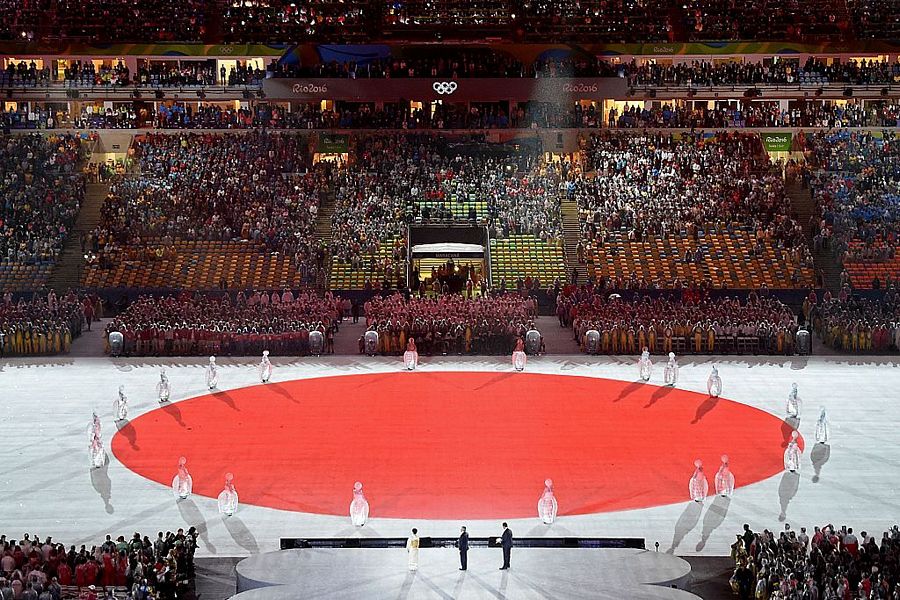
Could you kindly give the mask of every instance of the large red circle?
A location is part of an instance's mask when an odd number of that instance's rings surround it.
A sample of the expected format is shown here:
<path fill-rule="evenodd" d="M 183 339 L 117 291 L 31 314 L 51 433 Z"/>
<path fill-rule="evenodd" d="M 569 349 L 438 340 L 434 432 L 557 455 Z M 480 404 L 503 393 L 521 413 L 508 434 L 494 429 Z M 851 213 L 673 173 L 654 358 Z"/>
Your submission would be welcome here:
<path fill-rule="evenodd" d="M 347 514 L 354 481 L 362 481 L 374 517 L 447 519 L 510 518 L 534 516 L 545 478 L 553 478 L 561 514 L 579 514 L 641 508 L 685 501 L 695 458 L 703 459 L 712 490 L 721 454 L 729 454 L 738 487 L 767 478 L 783 470 L 783 453 L 791 428 L 782 420 L 749 406 L 675 388 L 586 377 L 507 372 L 431 372 L 417 371 L 302 379 L 219 392 L 172 404 L 140 416 L 116 434 L 111 445 L 116 457 L 130 469 L 161 484 L 170 485 L 180 456 L 187 456 L 196 493 L 214 498 L 221 490 L 224 472 L 233 472 L 242 503 L 287 510 L 336 515 Z"/>

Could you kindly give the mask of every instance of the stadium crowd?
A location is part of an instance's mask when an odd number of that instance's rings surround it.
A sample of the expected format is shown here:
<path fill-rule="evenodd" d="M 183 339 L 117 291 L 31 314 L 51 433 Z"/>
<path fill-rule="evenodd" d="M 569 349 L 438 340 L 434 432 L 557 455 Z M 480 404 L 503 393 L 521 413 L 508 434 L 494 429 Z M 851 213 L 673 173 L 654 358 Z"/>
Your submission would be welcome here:
<path fill-rule="evenodd" d="M 557 315 L 561 325 L 572 326 L 575 338 L 584 352 L 588 350 L 585 333 L 594 329 L 601 334 L 598 352 L 608 354 L 639 354 L 644 346 L 652 353 L 689 353 L 724 354 L 748 352 L 791 355 L 795 352 L 798 327 L 793 312 L 777 299 L 764 297 L 753 291 L 744 302 L 736 297 L 712 299 L 698 289 L 685 290 L 677 299 L 662 297 L 627 300 L 585 287 L 557 297 Z"/>
<path fill-rule="evenodd" d="M 697 240 L 700 230 L 732 230 L 741 228 L 754 233 L 757 247 L 751 252 L 762 253 L 766 242 L 773 243 L 791 258 L 794 268 L 811 261 L 801 225 L 789 216 L 790 203 L 786 198 L 781 170 L 770 162 L 757 136 L 739 133 L 719 133 L 711 138 L 695 135 L 679 137 L 657 133 L 630 134 L 605 132 L 582 138 L 583 172 L 574 178 L 574 196 L 579 204 L 585 259 L 589 257 L 587 250 L 597 246 L 615 253 L 617 244 L 623 240 L 641 241 L 653 238 L 685 237 Z M 693 252 L 680 257 L 685 262 L 702 262 L 709 259 L 699 243 Z M 671 288 L 672 281 L 662 284 Z"/>
<path fill-rule="evenodd" d="M 633 62 L 627 66 L 626 71 L 630 86 L 662 86 L 666 85 L 706 87 L 734 85 L 789 85 L 834 83 L 860 85 L 877 84 L 888 84 L 900 81 L 900 60 L 892 62 L 879 60 L 850 60 L 846 62 L 834 61 L 830 63 L 821 58 L 810 57 L 801 65 L 791 60 L 781 60 L 770 62 L 728 62 L 693 61 L 689 63 L 661 64 L 649 61 L 641 65 Z"/>
<path fill-rule="evenodd" d="M 808 176 L 820 218 L 814 225 L 814 247 L 831 249 L 848 271 L 844 282 L 859 288 L 885 287 L 900 274 L 893 263 L 900 230 L 900 143 L 895 132 L 886 130 L 881 132 L 856 132 L 840 131 L 817 133 L 806 137 L 809 161 L 815 170 Z M 858 266 L 884 264 L 872 279 L 864 280 Z"/>
<path fill-rule="evenodd" d="M 508 294 L 467 299 L 460 295 L 444 295 L 432 298 L 408 298 L 402 294 L 396 293 L 386 297 L 375 296 L 364 305 L 367 330 L 379 332 L 378 353 L 401 355 L 412 337 L 420 354 L 510 354 L 518 337 L 524 338 L 526 332 L 534 327 L 533 321 L 537 314 L 536 299 L 518 294 Z M 360 354 L 364 351 L 363 338 L 360 338 Z"/>
<path fill-rule="evenodd" d="M 198 531 L 193 526 L 185 532 L 182 528 L 174 532 L 159 532 L 155 541 L 136 532 L 129 539 L 107 535 L 104 543 L 89 548 L 85 545 L 67 547 L 48 536 L 42 541 L 40 537 L 26 534 L 19 541 L 0 534 L 0 598 L 19 600 L 56 600 L 76 597 L 87 600 L 105 600 L 121 590 L 132 600 L 171 600 L 184 597 L 186 592 L 193 587 L 194 567 L 194 554 L 197 547 Z"/>
<path fill-rule="evenodd" d="M 0 137 L 0 262 L 34 263 L 52 261 L 59 255 L 68 230 L 73 224 L 84 196 L 84 183 L 77 170 L 78 163 L 86 146 L 80 136 L 54 134 L 48 137 L 32 135 Z"/>
<path fill-rule="evenodd" d="M 127 259 L 134 251 L 141 252 L 151 242 L 160 242 L 167 248 L 173 240 L 247 240 L 267 249 L 292 257 L 305 279 L 314 282 L 321 267 L 313 234 L 320 193 L 328 176 L 328 165 L 310 168 L 305 137 L 254 132 L 246 135 L 185 134 L 173 135 L 149 134 L 137 144 L 141 173 L 140 177 L 124 177 L 114 182 L 103 206 L 101 223 L 91 236 L 91 249 L 101 267 Z"/>
<path fill-rule="evenodd" d="M 234 297 L 227 295 L 216 296 L 184 293 L 178 296 L 157 297 L 143 296 L 132 302 L 106 326 L 106 335 L 116 330 L 124 336 L 124 354 L 139 356 L 230 355 L 255 355 L 267 350 L 273 355 L 306 355 L 310 353 L 309 336 L 310 331 L 320 331 L 324 337 L 324 352 L 333 354 L 333 339 L 343 314 L 342 300 L 329 294 L 323 296 L 301 291 L 285 290 L 281 292 L 238 292 Z"/>
<path fill-rule="evenodd" d="M 706 107 L 704 101 L 696 106 L 664 104 L 659 107 L 648 108 L 638 104 L 626 105 L 621 113 L 615 108 L 609 109 L 608 122 L 610 128 L 680 128 L 699 129 L 794 127 L 897 127 L 900 122 L 900 105 L 889 102 L 851 102 L 844 104 L 835 104 L 824 102 L 796 104 L 793 108 L 781 109 L 777 103 L 755 103 L 751 105 L 724 104 L 711 109 Z"/>
<path fill-rule="evenodd" d="M 766 530 L 755 532 L 746 524 L 733 545 L 731 555 L 735 562 L 735 569 L 730 581 L 731 589 L 740 600 L 761 599 L 795 600 L 808 599 L 895 599 L 900 592 L 900 528 L 896 525 L 883 532 L 880 540 L 863 530 L 856 535 L 852 527 L 828 525 L 814 527 L 811 533 L 804 526 L 798 531 L 787 524 L 781 532 Z"/>
<path fill-rule="evenodd" d="M 433 214 L 422 201 L 440 206 L 479 201 L 487 201 L 487 213 L 482 219 L 474 212 L 463 217 L 486 224 L 494 237 L 503 238 L 513 234 L 529 233 L 543 240 L 554 239 L 561 235 L 558 189 L 566 175 L 566 163 L 543 163 L 539 154 L 529 152 L 513 153 L 484 146 L 475 139 L 462 139 L 451 142 L 444 137 L 421 134 L 405 134 L 396 136 L 368 136 L 356 139 L 351 164 L 337 172 L 334 181 L 336 205 L 332 220 L 332 255 L 355 270 L 367 269 L 374 288 L 376 282 L 398 283 L 402 288 L 406 270 L 405 223 L 433 218 Z"/>
<path fill-rule="evenodd" d="M 474 5 L 463 0 L 444 0 L 438 6 L 425 0 L 385 3 L 369 0 L 307 0 L 299 3 L 286 0 L 231 0 L 225 3 L 181 2 L 158 0 L 145 6 L 114 0 L 84 3 L 73 0 L 32 0 L 26 3 L 3 0 L 0 4 L 0 39 L 32 40 L 45 29 L 62 38 L 104 43 L 123 42 L 208 41 L 212 43 L 292 43 L 313 38 L 325 42 L 363 42 L 373 39 L 433 36 L 449 33 L 464 39 L 489 36 L 518 40 L 593 41 L 619 43 L 664 42 L 700 40 L 773 40 L 799 42 L 814 40 L 887 39 L 897 38 L 900 9 L 893 0 L 799 0 L 789 3 L 755 2 L 745 4 L 723 3 L 712 0 L 689 0 L 679 3 L 668 0 L 647 0 L 635 3 L 588 0 L 572 1 L 528 0 L 521 2 L 486 0 Z"/>

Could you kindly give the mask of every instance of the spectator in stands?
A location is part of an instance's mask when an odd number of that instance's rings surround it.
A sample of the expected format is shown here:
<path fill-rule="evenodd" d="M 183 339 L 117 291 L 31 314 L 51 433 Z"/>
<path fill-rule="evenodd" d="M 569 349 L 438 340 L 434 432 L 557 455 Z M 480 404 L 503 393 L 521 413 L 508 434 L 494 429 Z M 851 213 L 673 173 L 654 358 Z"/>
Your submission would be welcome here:
<path fill-rule="evenodd" d="M 43 544 L 39 538 L 30 539 L 26 533 L 21 540 L 7 540 L 5 535 L 0 540 L 0 595 L 4 598 L 48 598 L 75 597 L 80 591 L 90 594 L 117 592 L 116 598 L 126 590 L 134 593 L 143 587 L 157 599 L 173 600 L 185 596 L 188 580 L 194 576 L 193 558 L 197 545 L 197 530 L 192 527 L 187 531 L 168 532 L 155 547 L 146 536 L 135 533 L 129 541 L 120 535 L 114 543 L 109 535 L 103 544 L 89 549 L 84 545 L 77 551 L 74 545 L 67 551 L 64 545 L 56 543 L 48 536 Z M 132 598 L 150 598 L 147 594 L 142 595 L 134 594 Z M 8 588 L 13 590 L 13 595 L 6 596 Z"/>
<path fill-rule="evenodd" d="M 782 170 L 771 163 L 757 136 L 738 133 L 720 133 L 710 139 L 698 134 L 677 138 L 662 133 L 626 134 L 603 132 L 582 139 L 582 168 L 573 172 L 574 195 L 579 205 L 582 234 L 588 248 L 583 253 L 589 263 L 597 253 L 604 258 L 597 261 L 605 269 L 608 259 L 615 261 L 620 250 L 630 244 L 660 240 L 681 256 L 669 255 L 663 258 L 672 266 L 677 262 L 702 265 L 713 258 L 704 252 L 701 235 L 746 231 L 757 243 L 747 251 L 752 255 L 773 256 L 786 264 L 792 271 L 790 287 L 812 283 L 803 280 L 812 262 L 801 225 L 790 216 L 790 203 L 785 194 Z M 652 281 L 644 273 L 630 273 L 611 284 L 616 288 L 680 287 L 686 283 L 700 285 L 705 281 L 684 281 L 661 277 L 677 270 L 670 268 L 656 272 Z"/>
<path fill-rule="evenodd" d="M 815 171 L 811 177 L 811 185 L 820 219 L 813 223 L 815 248 L 830 249 L 848 270 L 846 283 L 855 288 L 871 288 L 878 278 L 879 287 L 890 287 L 900 274 L 900 269 L 895 262 L 897 241 L 900 234 L 900 144 L 894 131 L 885 131 L 877 135 L 872 132 L 835 131 L 809 136 L 807 157 Z"/>
<path fill-rule="evenodd" d="M 883 533 L 880 542 L 863 532 L 861 544 L 850 528 L 838 529 L 830 524 L 817 528 L 808 544 L 788 528 L 777 534 L 768 530 L 753 534 L 752 541 L 734 553 L 738 567 L 732 579 L 732 587 L 744 594 L 743 581 L 749 572 L 752 578 L 754 598 L 896 598 L 898 591 L 898 563 L 900 559 L 900 531 L 896 525 Z"/>
<path fill-rule="evenodd" d="M 102 267 L 108 267 L 128 258 L 158 260 L 172 250 L 172 240 L 247 240 L 270 252 L 282 253 L 292 258 L 306 283 L 314 283 L 321 266 L 316 258 L 313 231 L 318 209 L 320 192 L 329 178 L 329 168 L 326 163 L 310 169 L 306 140 L 298 136 L 253 133 L 246 135 L 149 135 L 137 144 L 142 176 L 115 181 L 103 206 L 101 225 L 92 233 L 94 261 Z"/>

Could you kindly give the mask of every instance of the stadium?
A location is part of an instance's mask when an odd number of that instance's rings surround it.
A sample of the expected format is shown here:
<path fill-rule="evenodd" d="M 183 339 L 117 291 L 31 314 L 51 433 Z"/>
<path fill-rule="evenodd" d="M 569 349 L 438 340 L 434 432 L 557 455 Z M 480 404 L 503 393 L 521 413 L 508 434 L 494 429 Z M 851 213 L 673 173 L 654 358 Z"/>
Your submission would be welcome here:
<path fill-rule="evenodd" d="M 896 500 L 900 317 L 900 0 L 213 0 L 0 0 L 0 469 L 0 600 L 280 600 L 308 598 L 486 598 L 900 600 L 900 511 Z"/>

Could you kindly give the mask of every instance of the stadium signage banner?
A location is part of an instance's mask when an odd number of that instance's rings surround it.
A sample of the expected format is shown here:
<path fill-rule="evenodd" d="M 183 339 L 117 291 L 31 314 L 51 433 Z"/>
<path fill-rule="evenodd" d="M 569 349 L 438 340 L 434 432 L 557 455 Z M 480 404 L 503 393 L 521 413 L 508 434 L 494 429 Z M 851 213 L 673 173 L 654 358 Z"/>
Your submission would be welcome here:
<path fill-rule="evenodd" d="M 761 133 L 763 144 L 767 152 L 787 152 L 791 150 L 792 142 L 792 133 L 788 132 L 779 132 L 777 133 Z"/>
<path fill-rule="evenodd" d="M 317 151 L 326 154 L 344 154 L 349 152 L 349 136 L 344 134 L 326 134 L 324 133 L 320 135 Z"/>
<path fill-rule="evenodd" d="M 627 92 L 627 84 L 624 78 L 613 77 L 601 78 L 528 78 L 518 79 L 488 78 L 449 80 L 427 78 L 415 79 L 266 79 L 262 86 L 268 99 L 314 101 L 325 99 L 355 101 L 394 102 L 399 100 L 422 101 L 442 100 L 463 102 L 472 101 L 532 100 L 546 102 L 573 102 L 579 100 L 600 100 L 613 97 L 623 97 Z"/>

